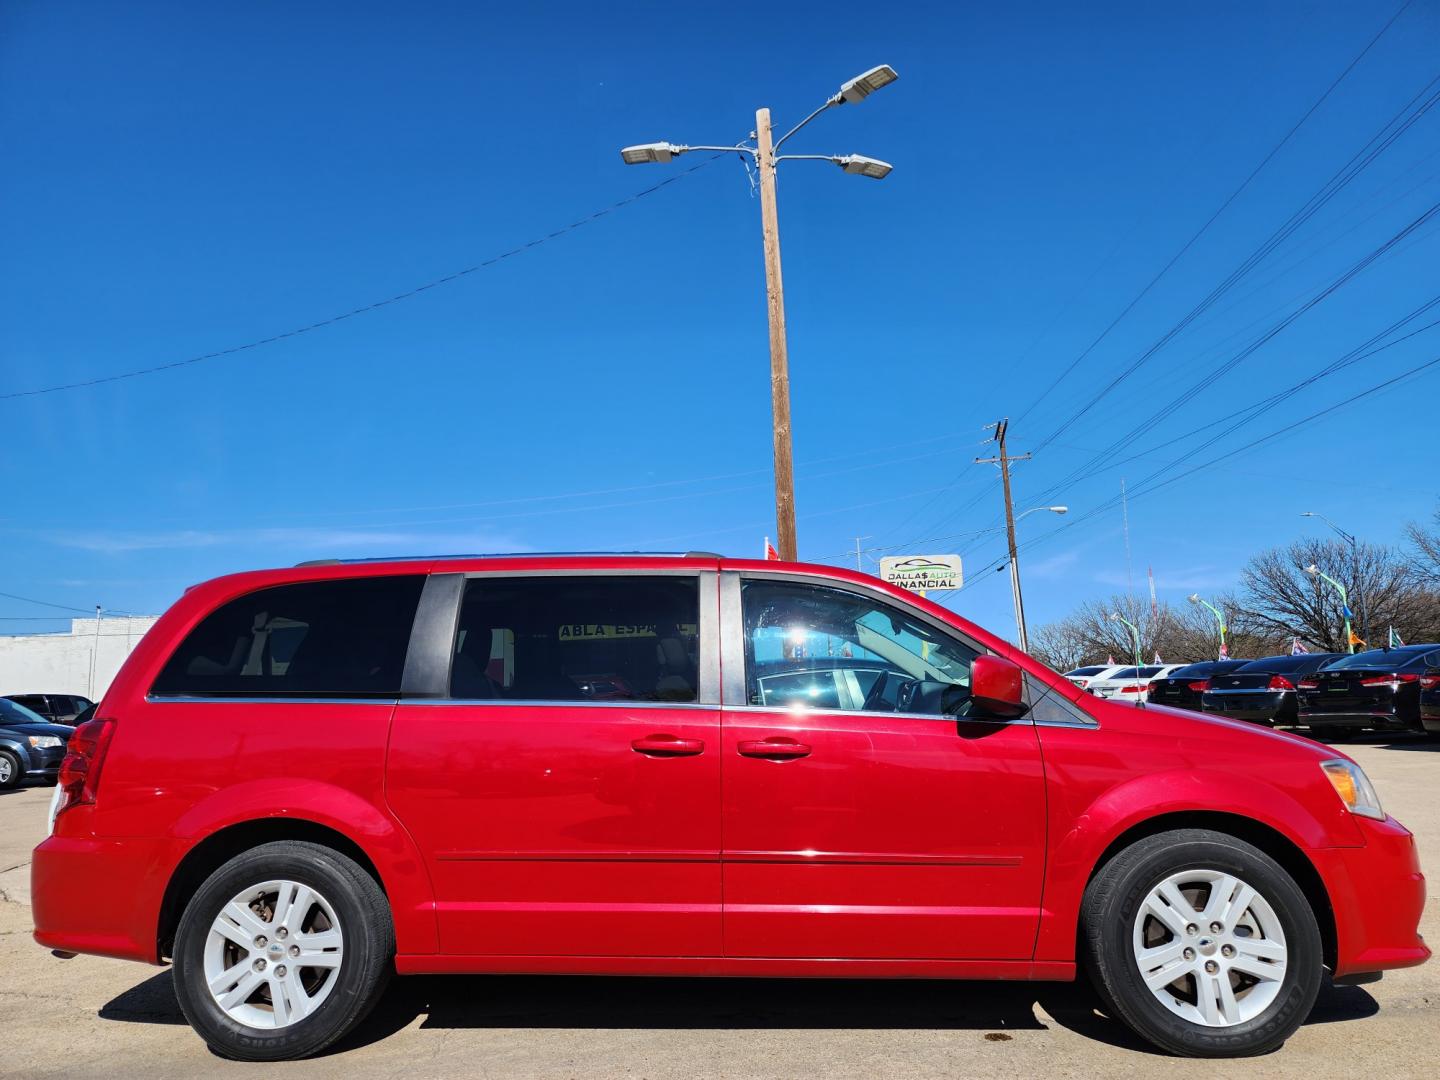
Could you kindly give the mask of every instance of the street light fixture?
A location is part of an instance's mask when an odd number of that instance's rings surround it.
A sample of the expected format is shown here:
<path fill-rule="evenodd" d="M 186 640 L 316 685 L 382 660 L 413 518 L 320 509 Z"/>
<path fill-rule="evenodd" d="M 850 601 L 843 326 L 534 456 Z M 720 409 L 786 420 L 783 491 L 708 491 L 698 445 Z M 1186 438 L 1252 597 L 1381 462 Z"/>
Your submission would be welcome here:
<path fill-rule="evenodd" d="M 898 76 L 894 69 L 887 65 L 880 65 L 844 83 L 836 96 L 839 100 L 835 104 L 844 103 L 857 104 L 872 92 L 883 87 L 896 80 Z"/>
<path fill-rule="evenodd" d="M 1219 632 L 1220 644 L 1218 658 L 1223 661 L 1228 658 L 1228 651 L 1226 643 L 1226 637 L 1227 629 L 1222 612 L 1217 608 L 1201 598 L 1197 592 L 1187 598 L 1190 603 L 1204 606 L 1211 611 L 1217 621 Z"/>
<path fill-rule="evenodd" d="M 1303 568 L 1304 572 L 1318 579 L 1322 579 L 1330 584 L 1339 594 L 1342 604 L 1346 648 L 1349 653 L 1354 653 L 1354 636 L 1351 624 L 1351 610 L 1348 604 L 1348 597 L 1345 587 L 1338 581 L 1324 573 L 1320 570 L 1317 564 L 1312 564 Z"/>
<path fill-rule="evenodd" d="M 889 163 L 860 155 L 778 155 L 781 146 L 822 112 L 845 103 L 855 104 L 898 78 L 894 68 L 881 64 L 842 84 L 838 92 L 775 141 L 768 107 L 756 111 L 756 127 L 750 138 L 732 146 L 692 146 L 659 142 L 624 147 L 620 153 L 625 164 L 669 163 L 675 156 L 692 151 L 734 152 L 749 157 L 758 171 L 762 220 L 762 235 L 766 275 L 770 346 L 777 541 L 781 559 L 792 561 L 798 558 L 795 521 L 788 362 L 778 225 L 775 172 L 781 160 L 824 160 L 838 165 L 847 173 L 881 180 L 893 170 Z"/>
<path fill-rule="evenodd" d="M 835 157 L 831 159 L 847 173 L 859 175 L 877 179 L 884 179 L 892 170 L 894 166 L 881 160 L 858 155 L 853 154 L 842 157 Z"/>

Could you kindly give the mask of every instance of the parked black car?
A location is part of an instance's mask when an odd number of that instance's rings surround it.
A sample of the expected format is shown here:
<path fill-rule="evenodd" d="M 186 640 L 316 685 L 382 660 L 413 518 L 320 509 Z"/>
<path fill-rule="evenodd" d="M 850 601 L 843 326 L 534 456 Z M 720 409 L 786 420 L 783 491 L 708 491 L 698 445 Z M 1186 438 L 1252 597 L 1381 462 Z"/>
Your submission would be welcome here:
<path fill-rule="evenodd" d="M 1421 722 L 1426 732 L 1432 735 L 1440 735 L 1440 666 L 1423 672 L 1420 677 L 1420 702 Z"/>
<path fill-rule="evenodd" d="M 44 718 L 6 698 L 0 698 L 0 790 L 13 788 L 26 778 L 55 780 L 70 737 L 74 731 L 73 727 L 48 723 Z"/>
<path fill-rule="evenodd" d="M 1342 657 L 1320 671 L 1303 677 L 1298 684 L 1299 722 L 1310 727 L 1313 733 L 1350 734 L 1369 728 L 1385 730 L 1423 731 L 1420 709 L 1421 679 L 1433 668 L 1440 668 L 1440 644 L 1433 643 L 1367 651 Z"/>
<path fill-rule="evenodd" d="M 1209 687 L 1211 678 L 1220 673 L 1236 670 L 1251 662 L 1246 659 L 1229 659 L 1194 663 L 1170 672 L 1168 677 L 1151 680 L 1148 698 L 1149 703 L 1193 710 L 1202 712 L 1202 694 Z"/>
<path fill-rule="evenodd" d="M 1202 696 L 1202 708 L 1207 712 L 1269 725 L 1294 725 L 1298 718 L 1297 684 L 1302 677 L 1317 671 L 1347 654 L 1337 653 L 1314 653 L 1260 658 L 1231 671 L 1214 675 Z"/>

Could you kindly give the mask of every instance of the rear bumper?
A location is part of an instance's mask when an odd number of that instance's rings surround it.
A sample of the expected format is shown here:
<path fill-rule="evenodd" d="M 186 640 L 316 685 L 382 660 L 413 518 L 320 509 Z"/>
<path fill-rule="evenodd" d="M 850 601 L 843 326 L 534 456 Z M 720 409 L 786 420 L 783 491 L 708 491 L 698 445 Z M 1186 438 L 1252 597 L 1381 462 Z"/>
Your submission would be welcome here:
<path fill-rule="evenodd" d="M 1421 872 L 1413 836 L 1391 817 L 1382 822 L 1356 817 L 1367 844 L 1362 848 L 1328 849 L 1311 853 L 1329 892 L 1335 918 L 1337 952 L 1334 974 L 1338 976 L 1414 966 L 1426 961 L 1432 954 L 1417 930 L 1425 901 L 1425 879 Z"/>
<path fill-rule="evenodd" d="M 1203 697 L 1203 707 L 1205 712 L 1230 718 L 1267 723 L 1283 717 L 1292 711 L 1284 693 L 1278 692 L 1207 692 Z"/>
<path fill-rule="evenodd" d="M 1396 715 L 1394 711 L 1316 712 L 1309 711 L 1302 705 L 1299 710 L 1298 723 L 1314 728 L 1331 727 L 1362 727 L 1380 730 L 1410 731 L 1415 728 L 1407 719 Z"/>
<path fill-rule="evenodd" d="M 101 838 L 51 835 L 33 851 L 31 870 L 32 904 L 35 941 L 50 949 L 158 963 L 157 927 L 164 886 L 178 857 L 173 841 L 136 839 L 110 840 Z M 87 807 L 76 807 L 66 814 L 86 813 Z"/>

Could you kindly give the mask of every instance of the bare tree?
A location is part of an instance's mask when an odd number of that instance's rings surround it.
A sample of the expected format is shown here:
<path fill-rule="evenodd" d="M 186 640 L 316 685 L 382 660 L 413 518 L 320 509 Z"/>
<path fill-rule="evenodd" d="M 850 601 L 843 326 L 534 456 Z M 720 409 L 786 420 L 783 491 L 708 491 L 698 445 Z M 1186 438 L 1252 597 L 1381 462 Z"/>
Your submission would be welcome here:
<path fill-rule="evenodd" d="M 1296 636 L 1327 651 L 1344 652 L 1350 647 L 1343 633 L 1344 614 L 1339 594 L 1329 583 L 1304 571 L 1311 564 L 1346 587 L 1354 630 L 1372 646 L 1384 646 L 1388 629 L 1393 626 L 1406 640 L 1424 639 L 1434 632 L 1436 620 L 1435 596 L 1421 586 L 1412 567 L 1393 548 L 1365 543 L 1352 546 L 1334 540 L 1301 540 L 1283 548 L 1270 549 L 1253 557 L 1242 572 L 1241 616 L 1248 624 L 1281 637 Z"/>
<path fill-rule="evenodd" d="M 1166 663 L 1189 663 L 1218 658 L 1220 645 L 1217 621 L 1208 609 L 1187 603 L 1175 605 L 1161 602 L 1153 612 L 1147 603 L 1119 594 L 1104 600 L 1083 603 L 1067 617 L 1039 628 L 1031 634 L 1032 652 L 1060 672 L 1088 663 L 1100 663 L 1112 657 L 1119 663 L 1133 663 L 1135 651 L 1133 636 L 1125 625 L 1108 619 L 1110 612 L 1118 612 L 1141 628 L 1141 662 L 1150 663 L 1157 655 Z M 1248 618 L 1238 598 L 1222 594 L 1213 601 L 1226 615 L 1228 655 L 1237 658 L 1253 658 L 1291 652 L 1294 635 Z"/>
<path fill-rule="evenodd" d="M 1440 507 L 1432 514 L 1432 524 L 1428 526 L 1413 522 L 1407 526 L 1407 534 L 1411 544 L 1409 565 L 1419 579 L 1432 588 L 1440 588 Z"/>

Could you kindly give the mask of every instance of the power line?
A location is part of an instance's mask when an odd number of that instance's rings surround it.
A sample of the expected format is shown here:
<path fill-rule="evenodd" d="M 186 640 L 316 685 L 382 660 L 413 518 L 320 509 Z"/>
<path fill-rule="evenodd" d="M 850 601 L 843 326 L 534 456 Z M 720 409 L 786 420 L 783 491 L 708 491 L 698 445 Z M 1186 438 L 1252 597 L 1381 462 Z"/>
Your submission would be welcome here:
<path fill-rule="evenodd" d="M 0 597 L 17 601 L 73 612 L 90 615 L 94 615 L 94 608 L 83 608 L 25 597 L 0 591 Z"/>
<path fill-rule="evenodd" d="M 1416 108 L 1417 103 L 1440 81 L 1440 76 L 1436 76 L 1383 126 L 1284 223 L 1248 256 L 1204 298 L 1132 362 L 1035 446 L 1037 454 L 1077 422 L 1137 370 L 1144 365 L 1279 247 L 1387 150 L 1440 100 L 1440 92 L 1433 93 Z"/>
<path fill-rule="evenodd" d="M 1196 465 L 1186 471 L 1159 481 L 1159 476 L 1200 451 L 1193 450 L 1151 473 L 1141 484 L 1155 482 L 1139 491 L 1131 491 L 1128 498 L 1133 499 L 1154 493 L 1194 474 L 1284 435 L 1294 430 L 1416 376 L 1440 364 L 1439 355 L 1405 371 L 1241 445 Z M 1119 505 L 1120 496 L 1113 496 L 1074 519 L 1020 545 L 1023 551 L 1045 542 Z M 1004 566 L 1008 555 L 993 561 L 969 579 L 959 592 L 985 579 L 984 574 Z"/>
<path fill-rule="evenodd" d="M 1093 351 L 1209 229 L 1330 96 L 1411 4 L 1414 0 L 1405 0 L 1384 25 L 1333 81 L 1220 206 L 1111 322 L 1017 418 L 1019 424 Z M 1040 444 L 1040 450 L 1048 443 L 1048 439 Z"/>
<path fill-rule="evenodd" d="M 716 154 L 653 185 L 547 234 L 468 267 L 386 298 L 313 323 L 236 346 L 199 355 L 186 359 L 116 374 L 35 389 L 0 394 L 0 401 L 56 393 L 165 372 L 254 349 L 315 331 L 412 298 L 422 293 L 453 282 L 563 236 L 650 195 L 706 167 L 724 155 Z"/>
<path fill-rule="evenodd" d="M 1047 489 L 1042 499 L 1102 467 L 1122 449 L 1171 416 L 1190 401 L 1281 333 L 1302 316 L 1346 285 L 1396 245 L 1440 214 L 1440 202 L 1436 202 L 1378 247 L 1369 252 L 1318 292 L 1250 342 L 1234 355 L 1211 370 L 1133 428 Z"/>

